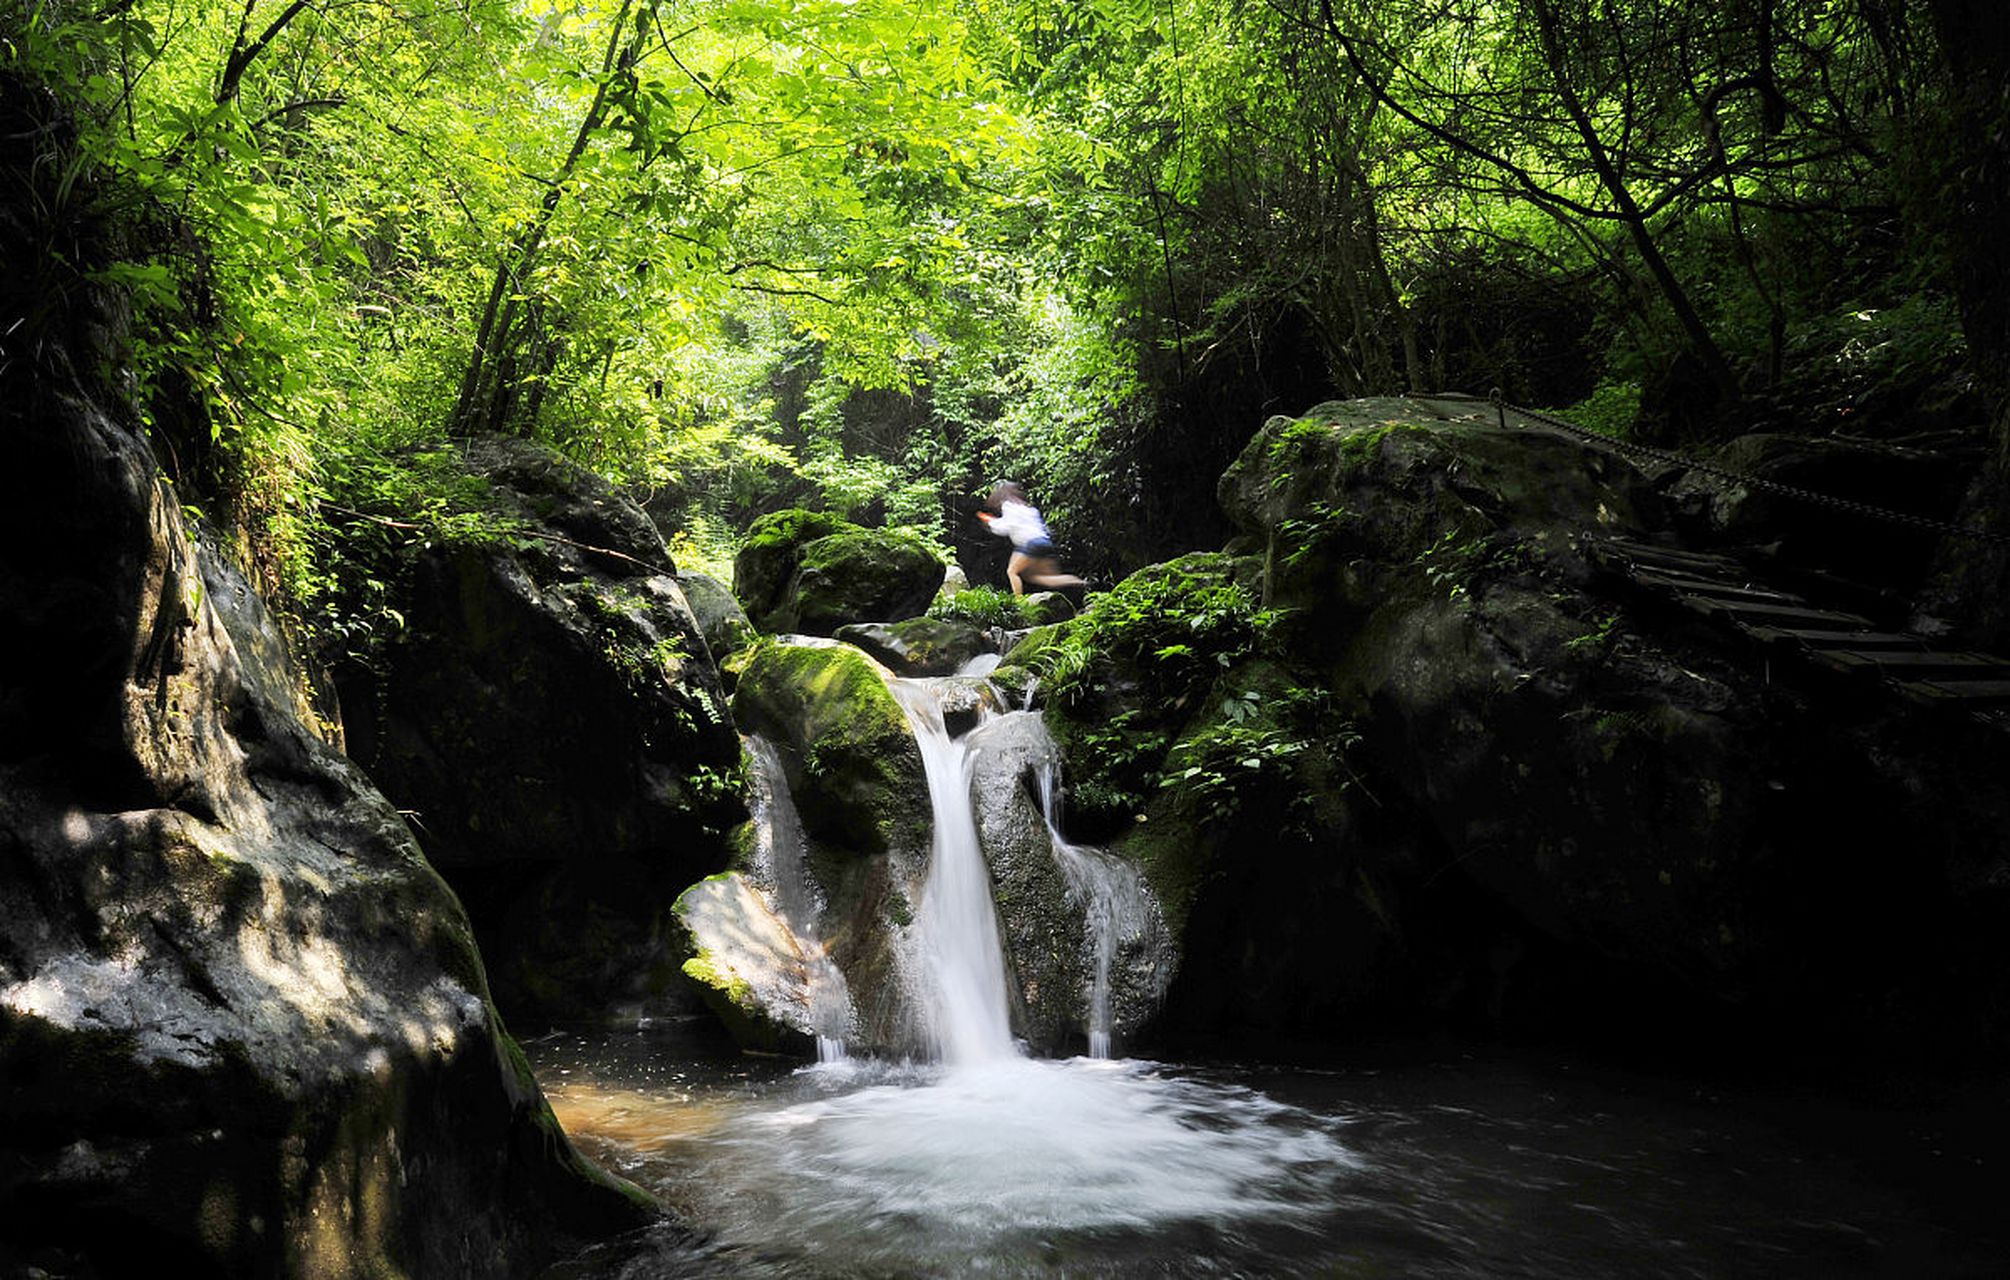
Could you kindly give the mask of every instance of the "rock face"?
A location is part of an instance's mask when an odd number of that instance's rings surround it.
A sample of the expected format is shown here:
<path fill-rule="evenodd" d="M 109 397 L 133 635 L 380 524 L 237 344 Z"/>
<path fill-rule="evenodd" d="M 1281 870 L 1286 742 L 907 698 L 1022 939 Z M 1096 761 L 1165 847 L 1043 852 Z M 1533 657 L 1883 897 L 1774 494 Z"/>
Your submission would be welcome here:
<path fill-rule="evenodd" d="M 677 579 L 700 630 L 715 661 L 722 662 L 754 639 L 755 632 L 743 609 L 728 587 L 705 574 L 693 572 L 680 572 Z"/>
<path fill-rule="evenodd" d="M 756 627 L 770 633 L 797 633 L 825 636 L 850 623 L 903 620 L 921 614 L 944 582 L 944 566 L 937 555 L 912 536 L 892 530 L 861 528 L 824 513 L 787 509 L 756 520 L 735 563 L 735 591 Z"/>
<path fill-rule="evenodd" d="M 576 1157 L 493 1013 L 468 920 L 388 804 L 354 767 L 301 723 L 277 636 L 243 582 L 194 542 L 143 441 L 107 391 L 45 347 L 46 366 L 27 376 L 18 360 L 0 391 L 11 459 L 0 480 L 0 598 L 9 621 L 0 724 L 0 1261 L 65 1274 L 516 1276 L 535 1272 L 586 1236 L 642 1223 L 650 1211 Z M 112 367 L 117 318 L 101 311 L 82 327 L 101 339 L 76 368 Z"/>
<path fill-rule="evenodd" d="M 988 634 L 969 624 L 922 617 L 890 623 L 856 623 L 839 628 L 836 638 L 856 646 L 901 676 L 953 675 L 990 645 Z"/>
<path fill-rule="evenodd" d="M 884 673 L 857 649 L 836 645 L 763 645 L 745 667 L 736 686 L 734 713 L 741 726 L 772 743 L 801 822 L 805 871 L 817 902 L 813 931 L 845 978 L 855 1010 L 856 1044 L 893 1052 L 914 1052 L 924 1043 L 924 1031 L 910 996 L 908 938 L 925 880 L 931 833 L 929 799 L 919 750 L 904 713 L 885 684 Z M 717 949 L 701 936 L 701 948 Z"/>
<path fill-rule="evenodd" d="M 1016 1001 L 1014 1027 L 1034 1050 L 1047 1053 L 1081 1053 L 1088 1045 L 1086 1034 L 1099 1029 L 1120 1042 L 1138 1033 L 1156 1012 L 1176 969 L 1177 956 L 1155 897 L 1141 888 L 1134 865 L 1095 850 L 1058 844 L 1042 810 L 1041 776 L 1058 765 L 1056 746 L 1035 713 L 1021 711 L 991 718 L 971 731 L 973 809 L 998 910 L 1001 937 Z M 1100 1027 L 1095 1007 L 1103 1005 Z"/>
<path fill-rule="evenodd" d="M 1935 531 L 1877 519 L 1744 484 L 1713 473 L 1691 470 L 1674 477 L 1666 490 L 1671 505 L 1709 541 L 1728 544 L 1766 544 L 1777 565 L 1847 576 L 1864 585 L 1908 597 L 1920 584 L 1941 536 Z M 1754 433 L 1728 441 L 1710 460 L 1725 471 L 1935 520 L 1954 520 L 1963 489 L 1983 460 L 1981 447 L 1949 448 L 1943 437 L 1932 451 L 1872 441 L 1853 442 Z"/>
<path fill-rule="evenodd" d="M 490 485 L 499 518 L 515 522 L 510 539 L 412 546 L 379 576 L 399 583 L 406 628 L 385 647 L 376 671 L 348 670 L 341 678 L 353 753 L 399 807 L 413 812 L 423 847 L 465 900 L 488 953 L 498 1001 L 513 1018 L 581 1019 L 624 1014 L 674 991 L 671 906 L 681 888 L 726 864 L 726 833 L 744 814 L 738 790 L 739 746 L 710 650 L 652 525 L 639 509 L 592 476 L 525 440 L 477 439 L 466 448 L 467 466 Z"/>
<path fill-rule="evenodd" d="M 1203 646 L 1192 637 L 1094 660 L 1073 706 L 1055 706 L 1079 811 L 1106 837 L 1135 808 L 1115 847 L 1147 870 L 1185 949 L 1165 1026 L 1215 1030 L 1236 1025 L 1305 1034 L 1424 1008 L 1503 1025 L 1663 1022 L 1677 1008 L 1864 1033 L 1973 1042 L 2003 1035 L 2010 797 L 1982 761 L 2003 758 L 2000 732 L 1973 721 L 1939 723 L 1877 700 L 1823 698 L 1772 673 L 1763 659 L 1627 596 L 1584 553 L 1600 537 L 1650 538 L 1665 518 L 1652 487 L 1626 462 L 1558 435 L 1427 416 L 1405 401 L 1355 401 L 1268 424 L 1221 482 L 1221 503 L 1262 549 L 1252 641 L 1219 645 L 1220 675 L 1176 686 L 1167 675 Z M 1034 636 L 1009 662 L 1037 670 L 1042 652 L 1116 627 L 1093 607 L 1086 618 Z"/>

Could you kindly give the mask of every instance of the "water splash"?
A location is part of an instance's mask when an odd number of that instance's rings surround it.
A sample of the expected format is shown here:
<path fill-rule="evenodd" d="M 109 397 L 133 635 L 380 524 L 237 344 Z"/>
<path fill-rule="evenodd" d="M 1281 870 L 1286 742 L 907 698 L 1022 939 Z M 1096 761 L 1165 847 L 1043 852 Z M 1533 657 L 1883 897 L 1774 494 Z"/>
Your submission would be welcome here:
<path fill-rule="evenodd" d="M 687 1178 L 679 1188 L 720 1245 L 775 1264 L 774 1273 L 801 1274 L 998 1274 L 1002 1258 L 1030 1262 L 1056 1239 L 1092 1243 L 1125 1232 L 1147 1241 L 1180 1224 L 1264 1224 L 1267 1230 L 1302 1219 L 1330 1200 L 1333 1186 L 1359 1167 L 1331 1121 L 1275 1102 L 1251 1090 L 1165 1077 L 1151 1063 L 1007 1058 L 980 1064 L 919 1069 L 862 1064 L 842 1081 L 798 1077 L 823 1095 L 792 1102 L 748 1100 L 711 1112 L 709 1133 L 680 1132 L 674 1159 Z"/>

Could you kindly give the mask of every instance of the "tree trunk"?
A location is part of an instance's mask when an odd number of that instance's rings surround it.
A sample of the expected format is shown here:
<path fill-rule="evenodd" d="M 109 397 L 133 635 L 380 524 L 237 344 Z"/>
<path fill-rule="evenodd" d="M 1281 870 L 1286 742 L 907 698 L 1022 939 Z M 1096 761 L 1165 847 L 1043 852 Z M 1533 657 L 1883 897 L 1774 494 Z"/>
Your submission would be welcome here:
<path fill-rule="evenodd" d="M 1996 446 L 1963 503 L 1959 523 L 2010 535 L 2010 239 L 2004 232 L 2010 225 L 2010 26 L 1999 0 L 1932 0 L 1931 9 L 1947 68 L 1958 141 L 1946 162 L 1941 229 L 1954 254 L 1950 273 L 1957 283 L 1963 323 L 1977 374 L 1994 403 L 1993 435 Z M 1916 602 L 1921 626 L 1948 625 L 1972 644 L 2010 651 L 2010 545 L 1952 536 L 1943 542 L 1932 577 Z"/>

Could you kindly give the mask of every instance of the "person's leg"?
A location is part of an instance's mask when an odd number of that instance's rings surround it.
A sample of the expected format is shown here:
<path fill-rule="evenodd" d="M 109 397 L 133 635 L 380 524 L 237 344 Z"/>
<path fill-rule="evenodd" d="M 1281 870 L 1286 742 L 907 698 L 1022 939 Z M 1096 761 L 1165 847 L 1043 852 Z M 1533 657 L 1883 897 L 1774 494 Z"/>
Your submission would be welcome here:
<path fill-rule="evenodd" d="M 1031 557 L 1015 550 L 1008 561 L 1006 575 L 1014 596 L 1023 596 L 1024 590 L 1021 575 L 1023 570 L 1032 563 Z"/>
<path fill-rule="evenodd" d="M 1020 578 L 1040 589 L 1049 589 L 1087 585 L 1083 579 L 1063 571 L 1054 557 L 1041 557 L 1036 559 L 1028 557 L 1028 563 L 1020 569 Z"/>

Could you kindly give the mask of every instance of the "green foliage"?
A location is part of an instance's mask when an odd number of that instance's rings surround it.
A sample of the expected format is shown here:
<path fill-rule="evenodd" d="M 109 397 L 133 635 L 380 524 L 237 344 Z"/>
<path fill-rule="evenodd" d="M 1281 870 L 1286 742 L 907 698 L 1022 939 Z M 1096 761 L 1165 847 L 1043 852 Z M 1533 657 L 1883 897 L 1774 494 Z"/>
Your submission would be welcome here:
<path fill-rule="evenodd" d="M 1084 702 L 1116 680 L 1146 680 L 1172 707 L 1182 706 L 1200 687 L 1239 660 L 1256 652 L 1273 617 L 1244 585 L 1225 574 L 1220 557 L 1202 555 L 1147 568 L 1094 597 L 1083 614 L 1059 627 L 1054 644 L 1040 656 L 1048 698 L 1063 705 Z"/>
<path fill-rule="evenodd" d="M 927 616 L 941 620 L 964 623 L 984 628 L 1021 629 L 1033 624 L 1027 613 L 1023 599 L 1002 588 L 987 586 L 975 586 L 936 600 L 928 607 Z"/>
<path fill-rule="evenodd" d="M 1286 812 L 1300 813 L 1319 792 L 1322 779 L 1312 776 L 1337 766 L 1344 770 L 1345 753 L 1361 741 L 1352 723 L 1333 720 L 1327 706 L 1330 696 L 1318 690 L 1292 686 L 1279 691 L 1247 687 L 1227 692 L 1196 730 L 1183 735 L 1171 750 L 1161 785 L 1179 794 L 1205 822 L 1220 823 L 1232 818 L 1252 799 L 1280 804 Z M 1357 782 L 1349 771 L 1342 782 Z"/>
<path fill-rule="evenodd" d="M 472 511 L 422 459 L 474 429 L 536 435 L 612 479 L 661 495 L 685 531 L 677 553 L 717 569 L 761 512 L 805 505 L 942 544 L 963 535 L 956 500 L 1008 475 L 1030 486 L 1055 528 L 1112 572 L 1196 541 L 1213 482 L 1266 403 L 1454 386 L 1555 405 L 1592 428 L 1619 433 L 1680 397 L 1680 374 L 1838 413 L 1905 401 L 1889 388 L 1951 377 L 1964 357 L 1947 293 L 1962 246 L 1926 239 L 1909 213 L 1945 204 L 1953 85 L 1921 20 L 1893 4 L 1620 2 L 1600 7 L 1451 0 L 966 6 L 939 0 L 395 0 L 369 5 L 65 3 L 30 4 L 1 47 L 7 68 L 53 86 L 78 115 L 78 145 L 48 158 L 47 223 L 115 222 L 121 258 L 67 264 L 54 236 L 31 276 L 79 270 L 134 297 L 139 394 L 162 454 L 191 500 L 250 531 L 267 583 L 324 626 L 330 590 L 355 574 L 336 544 L 363 529 L 342 507 L 431 528 L 439 510 Z"/>

